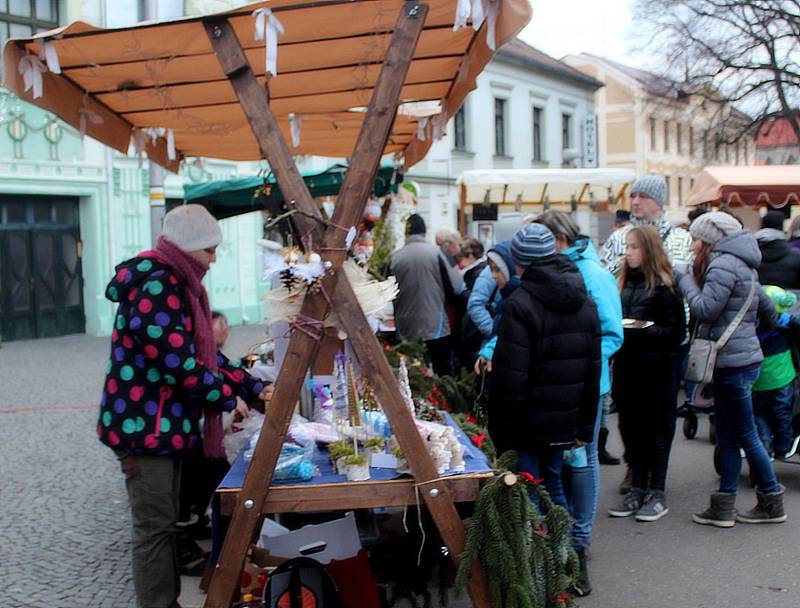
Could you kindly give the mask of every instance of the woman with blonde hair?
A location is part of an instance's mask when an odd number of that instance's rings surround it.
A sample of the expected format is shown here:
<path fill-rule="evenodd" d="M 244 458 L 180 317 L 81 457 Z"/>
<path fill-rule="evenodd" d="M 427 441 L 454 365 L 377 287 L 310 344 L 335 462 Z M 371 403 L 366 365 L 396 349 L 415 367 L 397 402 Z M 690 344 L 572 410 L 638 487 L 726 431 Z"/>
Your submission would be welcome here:
<path fill-rule="evenodd" d="M 682 301 L 675 288 L 671 266 L 658 232 L 652 226 L 636 226 L 626 234 L 626 255 L 621 265 L 618 283 L 623 309 L 624 344 L 615 356 L 612 393 L 620 415 L 620 426 L 633 476 L 631 489 L 619 504 L 608 510 L 611 516 L 623 518 L 634 514 L 639 521 L 654 522 L 668 513 L 665 488 L 670 448 L 675 428 L 675 402 L 671 388 L 671 357 L 685 336 L 685 315 Z"/>

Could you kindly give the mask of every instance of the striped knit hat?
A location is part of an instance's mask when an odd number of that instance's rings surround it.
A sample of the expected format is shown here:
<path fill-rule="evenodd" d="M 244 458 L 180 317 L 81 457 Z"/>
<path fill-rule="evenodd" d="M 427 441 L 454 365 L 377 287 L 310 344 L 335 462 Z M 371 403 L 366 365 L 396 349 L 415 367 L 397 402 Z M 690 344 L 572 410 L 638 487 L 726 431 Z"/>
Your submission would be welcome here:
<path fill-rule="evenodd" d="M 544 257 L 555 253 L 555 239 L 550 230 L 541 224 L 531 223 L 520 229 L 514 236 L 511 242 L 511 255 L 515 263 L 520 266 L 526 267 L 537 258 Z"/>

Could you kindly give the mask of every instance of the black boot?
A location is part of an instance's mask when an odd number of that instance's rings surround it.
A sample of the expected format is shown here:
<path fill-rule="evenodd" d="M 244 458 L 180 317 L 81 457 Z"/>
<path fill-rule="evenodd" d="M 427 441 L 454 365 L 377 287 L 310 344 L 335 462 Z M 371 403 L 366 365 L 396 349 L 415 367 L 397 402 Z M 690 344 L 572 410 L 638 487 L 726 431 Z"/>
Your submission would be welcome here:
<path fill-rule="evenodd" d="M 579 577 L 574 586 L 574 592 L 577 597 L 583 597 L 587 596 L 591 593 L 592 589 L 588 574 L 586 551 L 586 547 L 581 547 L 576 550 L 579 561 Z"/>
<path fill-rule="evenodd" d="M 601 427 L 599 431 L 598 444 L 598 457 L 600 465 L 618 465 L 621 463 L 620 459 L 612 455 L 607 451 L 606 446 L 609 432 L 607 428 L 603 428 Z"/>

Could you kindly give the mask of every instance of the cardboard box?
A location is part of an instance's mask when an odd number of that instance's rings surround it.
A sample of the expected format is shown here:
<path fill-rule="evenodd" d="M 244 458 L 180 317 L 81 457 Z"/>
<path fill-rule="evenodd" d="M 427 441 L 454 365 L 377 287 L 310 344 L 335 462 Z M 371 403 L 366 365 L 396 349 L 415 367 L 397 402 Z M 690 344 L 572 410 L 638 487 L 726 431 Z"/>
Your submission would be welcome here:
<path fill-rule="evenodd" d="M 273 525 L 268 523 L 268 529 L 262 531 L 259 545 L 269 551 L 270 555 L 277 557 L 288 558 L 304 556 L 312 558 L 324 564 L 328 564 L 332 560 L 343 560 L 357 556 L 361 546 L 354 514 L 350 511 L 345 517 L 329 522 L 304 526 L 300 529 L 284 533 Z"/>

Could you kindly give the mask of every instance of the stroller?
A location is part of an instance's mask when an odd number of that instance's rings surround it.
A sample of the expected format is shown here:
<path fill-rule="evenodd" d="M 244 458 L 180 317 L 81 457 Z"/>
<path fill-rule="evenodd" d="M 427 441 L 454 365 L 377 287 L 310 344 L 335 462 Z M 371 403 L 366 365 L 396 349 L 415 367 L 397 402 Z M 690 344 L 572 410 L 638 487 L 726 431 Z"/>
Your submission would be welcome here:
<path fill-rule="evenodd" d="M 686 387 L 686 399 L 676 412 L 677 417 L 683 418 L 682 430 L 685 437 L 690 440 L 696 436 L 698 429 L 698 415 L 709 415 L 709 440 L 714 446 L 716 443 L 716 436 L 713 409 L 713 387 L 710 383 Z"/>

